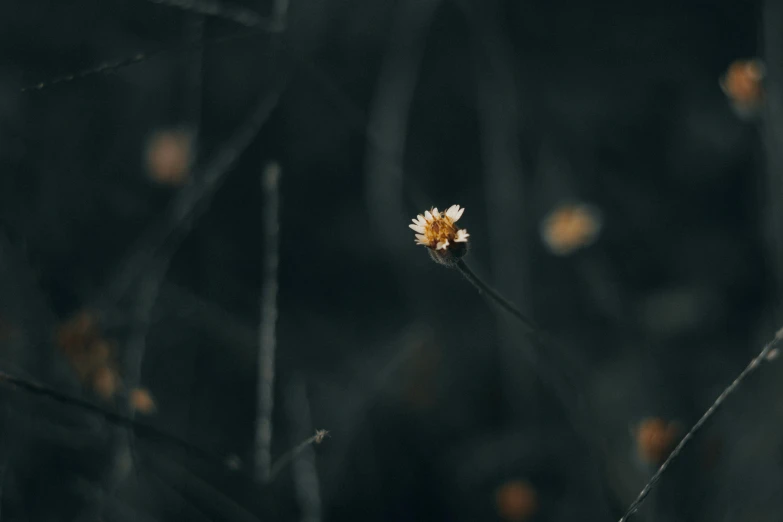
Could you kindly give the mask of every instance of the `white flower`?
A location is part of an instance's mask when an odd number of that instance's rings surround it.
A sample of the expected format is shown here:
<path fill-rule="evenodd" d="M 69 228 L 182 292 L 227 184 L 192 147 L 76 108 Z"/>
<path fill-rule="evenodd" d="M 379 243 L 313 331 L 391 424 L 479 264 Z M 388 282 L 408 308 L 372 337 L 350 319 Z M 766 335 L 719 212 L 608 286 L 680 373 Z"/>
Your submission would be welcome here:
<path fill-rule="evenodd" d="M 469 235 L 465 229 L 458 228 L 455 224 L 461 217 L 465 209 L 457 205 L 453 205 L 442 213 L 435 207 L 417 216 L 409 227 L 416 232 L 416 244 L 428 247 L 432 253 L 438 255 L 432 257 L 443 264 L 452 264 L 465 253 Z"/>

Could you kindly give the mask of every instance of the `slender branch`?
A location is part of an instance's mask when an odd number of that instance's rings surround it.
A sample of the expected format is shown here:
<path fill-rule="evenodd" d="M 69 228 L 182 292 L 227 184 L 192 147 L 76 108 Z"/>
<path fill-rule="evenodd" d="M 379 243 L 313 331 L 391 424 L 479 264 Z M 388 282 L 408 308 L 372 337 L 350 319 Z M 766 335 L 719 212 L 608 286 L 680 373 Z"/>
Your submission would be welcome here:
<path fill-rule="evenodd" d="M 518 319 L 529 333 L 539 337 L 541 336 L 541 330 L 534 322 L 523 313 L 512 303 L 506 299 L 498 292 L 478 277 L 467 265 L 461 258 L 456 264 L 457 268 L 468 281 L 476 287 L 480 294 L 484 294 L 504 310 Z"/>
<path fill-rule="evenodd" d="M 293 475 L 296 492 L 301 514 L 299 519 L 303 522 L 320 522 L 322 518 L 322 506 L 319 479 L 315 459 L 315 450 L 308 444 L 302 451 L 301 456 L 293 461 Z M 285 396 L 285 404 L 293 433 L 299 438 L 312 431 L 311 409 L 307 394 L 307 386 L 303 377 L 297 376 L 288 384 Z"/>
<path fill-rule="evenodd" d="M 272 418 L 274 403 L 274 390 L 277 310 L 279 239 L 279 187 L 280 167 L 275 163 L 271 163 L 266 168 L 263 181 L 264 195 L 264 251 L 263 284 L 260 307 L 258 374 L 255 459 L 256 475 L 257 480 L 267 482 L 271 480 L 271 464 Z"/>
<path fill-rule="evenodd" d="M 188 12 L 220 18 L 251 28 L 261 27 L 268 31 L 272 32 L 281 30 L 277 18 L 268 19 L 251 10 L 238 6 L 219 2 L 212 0 L 147 0 L 150 2 L 180 9 Z"/>
<path fill-rule="evenodd" d="M 139 274 L 148 270 L 156 257 L 171 254 L 186 236 L 193 224 L 207 209 L 212 197 L 221 185 L 227 175 L 235 166 L 244 150 L 249 146 L 276 107 L 287 82 L 286 77 L 282 77 L 268 93 L 262 94 L 245 121 L 219 149 L 210 160 L 193 174 L 194 183 L 182 188 L 169 206 L 162 221 L 151 225 L 138 239 L 130 254 L 107 285 L 97 309 L 110 309 L 137 279 Z M 163 253 L 164 248 L 168 248 L 168 253 Z"/>
<path fill-rule="evenodd" d="M 273 29 L 281 32 L 284 31 L 287 26 L 289 5 L 289 0 L 274 0 L 271 22 Z"/>
<path fill-rule="evenodd" d="M 63 404 L 67 404 L 98 416 L 115 425 L 131 427 L 137 435 L 145 436 L 168 443 L 202 459 L 216 464 L 221 467 L 225 467 L 224 460 L 176 436 L 147 424 L 142 423 L 123 415 L 103 408 L 85 400 L 63 393 L 31 380 L 23 379 L 0 370 L 0 385 L 4 385 L 17 388 L 32 394 L 42 396 Z"/>
<path fill-rule="evenodd" d="M 153 51 L 139 52 L 131 56 L 114 60 L 106 61 L 92 67 L 75 72 L 67 74 L 21 88 L 20 92 L 40 90 L 60 84 L 69 82 L 98 74 L 111 72 L 125 67 L 146 61 L 155 56 L 165 51 L 164 49 Z"/>
<path fill-rule="evenodd" d="M 282 469 L 302 452 L 312 444 L 314 443 L 319 444 L 330 433 L 326 430 L 318 429 L 314 435 L 308 438 L 296 446 L 280 457 L 278 459 L 272 468 L 269 481 L 272 481 Z"/>
<path fill-rule="evenodd" d="M 140 279 L 132 313 L 132 327 L 124 359 L 123 372 L 124 381 L 128 391 L 140 386 L 142 366 L 146 350 L 146 340 L 152 319 L 152 311 L 155 305 L 170 260 L 166 258 L 158 261 L 157 265 Z M 133 410 L 129 409 L 131 418 Z"/>
<path fill-rule="evenodd" d="M 695 435 L 720 407 L 723 403 L 739 386 L 748 376 L 759 368 L 764 360 L 772 357 L 774 348 L 783 338 L 783 328 L 776 333 L 774 339 L 764 347 L 758 355 L 754 358 L 750 362 L 728 387 L 727 386 L 714 402 L 683 438 L 644 487 L 619 521 L 625 522 L 641 505 L 664 473 Z"/>
<path fill-rule="evenodd" d="M 105 73 L 111 73 L 123 68 L 145 62 L 161 54 L 178 52 L 199 51 L 211 46 L 265 34 L 264 30 L 254 29 L 219 37 L 181 44 L 145 51 L 141 51 L 127 57 L 105 61 L 93 66 L 74 72 L 69 73 L 23 87 L 19 92 L 37 91 L 45 89 L 61 84 Z"/>
<path fill-rule="evenodd" d="M 129 336 L 123 359 L 125 393 L 119 411 L 130 420 L 134 420 L 135 412 L 130 403 L 130 393 L 140 385 L 142 366 L 146 350 L 146 342 L 152 317 L 152 313 L 168 264 L 168 259 L 160 261 L 152 271 L 141 278 L 132 312 L 132 330 Z M 110 500 L 116 495 L 129 470 L 136 467 L 134 431 L 132 424 L 119 427 L 113 450 L 114 464 L 111 477 L 107 481 L 103 490 L 105 494 L 97 498 L 99 508 L 104 509 L 110 507 Z M 129 455 L 132 468 L 125 468 L 123 463 L 125 451 Z"/>
<path fill-rule="evenodd" d="M 440 0 L 403 0 L 395 4 L 390 30 L 390 35 L 378 75 L 376 86 L 367 114 L 363 116 L 367 122 L 362 122 L 367 140 L 367 148 L 365 156 L 365 196 L 368 207 L 375 209 L 371 214 L 374 226 L 384 238 L 383 244 L 392 252 L 404 251 L 401 247 L 408 244 L 407 231 L 403 231 L 394 226 L 398 216 L 404 215 L 404 178 L 403 174 L 407 131 L 409 126 L 410 112 L 424 54 L 429 27 Z"/>
<path fill-rule="evenodd" d="M 229 495 L 177 461 L 172 459 L 146 459 L 147 468 L 154 473 L 184 500 L 211 520 L 216 520 L 246 522 L 260 522 L 259 517 L 233 499 Z"/>

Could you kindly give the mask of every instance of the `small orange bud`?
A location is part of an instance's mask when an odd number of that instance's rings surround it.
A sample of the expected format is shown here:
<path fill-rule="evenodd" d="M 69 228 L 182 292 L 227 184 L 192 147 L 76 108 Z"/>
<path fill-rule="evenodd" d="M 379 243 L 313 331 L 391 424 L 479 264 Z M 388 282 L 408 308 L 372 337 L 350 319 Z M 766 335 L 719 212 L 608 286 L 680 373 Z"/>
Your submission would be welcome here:
<path fill-rule="evenodd" d="M 669 422 L 657 417 L 643 420 L 636 428 L 636 436 L 637 452 L 641 460 L 649 464 L 658 464 L 664 461 L 674 448 L 676 444 L 681 431 L 679 425 L 674 422 Z"/>
<path fill-rule="evenodd" d="M 98 323 L 97 317 L 90 312 L 83 310 L 61 323 L 56 332 L 56 344 L 66 358 L 81 382 L 87 384 L 100 367 L 109 365 L 113 352 L 112 344 L 103 338 Z"/>
<path fill-rule="evenodd" d="M 93 378 L 93 389 L 95 393 L 105 400 L 108 400 L 112 398 L 116 392 L 120 384 L 120 380 L 116 371 L 108 366 L 103 366 L 97 370 Z"/>
<path fill-rule="evenodd" d="M 498 513 L 503 520 L 512 521 L 523 521 L 529 518 L 535 514 L 538 508 L 538 496 L 534 488 L 527 482 L 519 480 L 513 480 L 501 485 L 496 491 L 496 505 Z"/>
<path fill-rule="evenodd" d="M 59 325 L 56 335 L 57 346 L 67 355 L 82 351 L 84 347 L 98 337 L 97 320 L 93 314 L 87 311 L 82 310 L 74 315 L 64 322 Z"/>
<path fill-rule="evenodd" d="M 137 388 L 130 391 L 129 402 L 131 407 L 134 411 L 138 411 L 144 414 L 149 414 L 154 413 L 156 409 L 156 405 L 149 391 L 141 388 Z"/>
<path fill-rule="evenodd" d="M 748 116 L 756 112 L 763 102 L 764 97 L 763 82 L 765 71 L 763 63 L 757 59 L 734 61 L 728 68 L 726 72 L 720 79 L 720 86 L 731 102 L 736 112 L 741 116 Z"/>
<path fill-rule="evenodd" d="M 190 174 L 193 157 L 193 134 L 189 131 L 178 129 L 156 131 L 149 139 L 146 149 L 146 167 L 150 178 L 160 184 L 172 186 L 179 186 L 185 183 Z"/>

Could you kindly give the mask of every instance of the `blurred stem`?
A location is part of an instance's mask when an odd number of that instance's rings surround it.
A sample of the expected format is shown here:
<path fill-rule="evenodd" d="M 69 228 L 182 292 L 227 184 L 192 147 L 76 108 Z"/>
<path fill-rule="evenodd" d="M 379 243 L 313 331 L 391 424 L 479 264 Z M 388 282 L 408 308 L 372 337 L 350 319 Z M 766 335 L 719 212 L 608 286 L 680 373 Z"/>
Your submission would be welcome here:
<path fill-rule="evenodd" d="M 714 414 L 731 394 L 735 392 L 745 378 L 758 369 L 763 361 L 769 357 L 772 351 L 783 339 L 783 328 L 776 333 L 774 339 L 764 347 L 758 355 L 754 358 L 750 362 L 731 384 L 727 386 L 714 402 L 683 438 L 651 478 L 634 501 L 628 508 L 619 522 L 625 522 L 630 516 L 634 514 L 672 463 L 703 426 Z"/>
<path fill-rule="evenodd" d="M 119 300 L 138 279 L 139 274 L 148 271 L 157 258 L 172 254 L 188 234 L 197 219 L 207 211 L 212 199 L 230 171 L 236 166 L 242 154 L 255 139 L 277 105 L 288 81 L 286 75 L 281 75 L 270 89 L 261 95 L 246 119 L 220 147 L 210 159 L 192 173 L 193 183 L 181 188 L 169 205 L 161 221 L 153 223 L 138 238 L 107 285 L 95 308 L 103 310 L 113 310 Z"/>
<path fill-rule="evenodd" d="M 270 481 L 274 479 L 285 466 L 292 461 L 304 451 L 310 447 L 313 443 L 319 443 L 323 439 L 327 432 L 324 430 L 318 430 L 314 435 L 309 437 L 280 457 L 278 459 L 272 468 L 270 475 Z"/>
<path fill-rule="evenodd" d="M 0 385 L 5 385 L 11 388 L 19 389 L 31 394 L 46 397 L 57 402 L 73 406 L 87 412 L 95 414 L 115 425 L 131 427 L 137 436 L 145 436 L 165 442 L 182 449 L 192 455 L 216 464 L 221 468 L 225 466 L 223 460 L 200 448 L 176 436 L 154 427 L 140 422 L 116 412 L 110 411 L 88 401 L 63 393 L 31 380 L 25 379 L 0 371 Z"/>
<path fill-rule="evenodd" d="M 612 512 L 609 493 L 604 483 L 604 473 L 606 449 L 605 444 L 600 437 L 594 435 L 594 423 L 590 414 L 592 409 L 585 393 L 573 389 L 572 384 L 577 381 L 565 358 L 558 350 L 554 343 L 545 341 L 544 332 L 512 303 L 478 277 L 463 260 L 458 260 L 456 266 L 466 279 L 493 302 L 520 322 L 532 339 L 536 350 L 524 351 L 531 365 L 535 365 L 541 380 L 554 394 L 555 398 L 559 400 L 576 435 L 584 440 L 588 461 L 590 482 L 596 490 L 596 498 L 602 500 L 607 512 Z M 546 352 L 540 349 L 547 347 Z"/>
<path fill-rule="evenodd" d="M 407 232 L 394 225 L 404 214 L 404 188 L 403 169 L 410 112 L 425 50 L 430 23 L 440 0 L 403 0 L 396 4 L 386 48 L 367 116 L 366 128 L 367 148 L 365 164 L 365 193 L 367 208 L 374 210 L 370 214 L 374 221 L 373 225 L 384 238 L 383 244 L 392 252 L 402 252 L 409 241 Z"/>
<path fill-rule="evenodd" d="M 307 444 L 293 461 L 293 475 L 297 498 L 301 514 L 300 518 L 301 522 L 322 522 L 322 504 L 320 490 L 320 483 L 317 470 L 315 453 L 311 444 Z M 303 376 L 295 376 L 288 385 L 285 396 L 285 404 L 287 408 L 292 431 L 298 439 L 313 431 L 310 402 L 307 393 L 307 385 Z M 318 443 L 327 433 L 318 431 L 312 438 L 312 442 Z"/>
<path fill-rule="evenodd" d="M 237 5 L 231 5 L 211 0 L 148 0 L 150 2 L 189 12 L 227 20 L 239 25 L 251 28 L 258 28 L 265 31 L 274 32 L 279 31 L 278 20 L 262 16 L 256 12 Z"/>
<path fill-rule="evenodd" d="M 279 188 L 280 168 L 278 164 L 272 163 L 266 167 L 263 180 L 264 196 L 264 244 L 263 285 L 260 304 L 259 343 L 257 390 L 257 408 L 255 440 L 256 445 L 255 454 L 256 479 L 267 483 L 272 478 L 271 447 L 273 432 L 272 418 L 274 403 L 274 390 L 277 310 L 279 248 Z"/>
<path fill-rule="evenodd" d="M 208 520 L 224 520 L 242 522 L 260 522 L 259 518 L 248 509 L 239 504 L 218 487 L 202 478 L 194 471 L 173 459 L 157 458 L 148 460 L 146 468 L 154 473 L 185 501 L 198 511 L 204 514 Z"/>
<path fill-rule="evenodd" d="M 457 268 L 468 281 L 476 287 L 480 294 L 485 294 L 492 301 L 514 317 L 518 319 L 525 328 L 527 332 L 537 337 L 539 336 L 540 330 L 533 321 L 523 314 L 515 305 L 505 298 L 498 292 L 478 277 L 467 265 L 461 258 L 456 264 Z"/>

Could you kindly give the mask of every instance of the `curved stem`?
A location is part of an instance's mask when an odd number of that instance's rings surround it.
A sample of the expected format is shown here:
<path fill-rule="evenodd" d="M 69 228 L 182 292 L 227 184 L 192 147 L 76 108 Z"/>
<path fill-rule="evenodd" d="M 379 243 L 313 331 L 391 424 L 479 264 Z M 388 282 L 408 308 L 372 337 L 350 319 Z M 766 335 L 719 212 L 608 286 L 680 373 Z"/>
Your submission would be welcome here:
<path fill-rule="evenodd" d="M 592 432 L 593 424 L 589 413 L 591 409 L 583 393 L 575 393 L 568 388 L 570 379 L 566 374 L 564 362 L 555 362 L 553 367 L 551 357 L 556 355 L 556 347 L 539 327 L 511 302 L 477 276 L 462 259 L 454 265 L 460 272 L 481 294 L 485 294 L 489 299 L 520 322 L 539 352 L 524 351 L 530 363 L 536 367 L 543 384 L 551 389 L 555 397 L 559 400 L 576 435 L 584 441 L 588 460 L 592 463 L 590 471 L 592 478 L 598 486 L 598 492 L 605 500 L 607 505 L 611 505 L 607 487 L 604 481 L 605 444 Z M 550 357 L 542 356 L 546 352 Z M 550 348 L 544 351 L 544 347 Z"/>
<path fill-rule="evenodd" d="M 456 264 L 456 267 L 468 281 L 476 287 L 479 293 L 487 295 L 492 301 L 519 320 L 528 332 L 537 336 L 540 334 L 540 330 L 531 319 L 530 319 L 512 303 L 505 298 L 498 292 L 478 277 L 467 265 L 461 258 Z"/>

